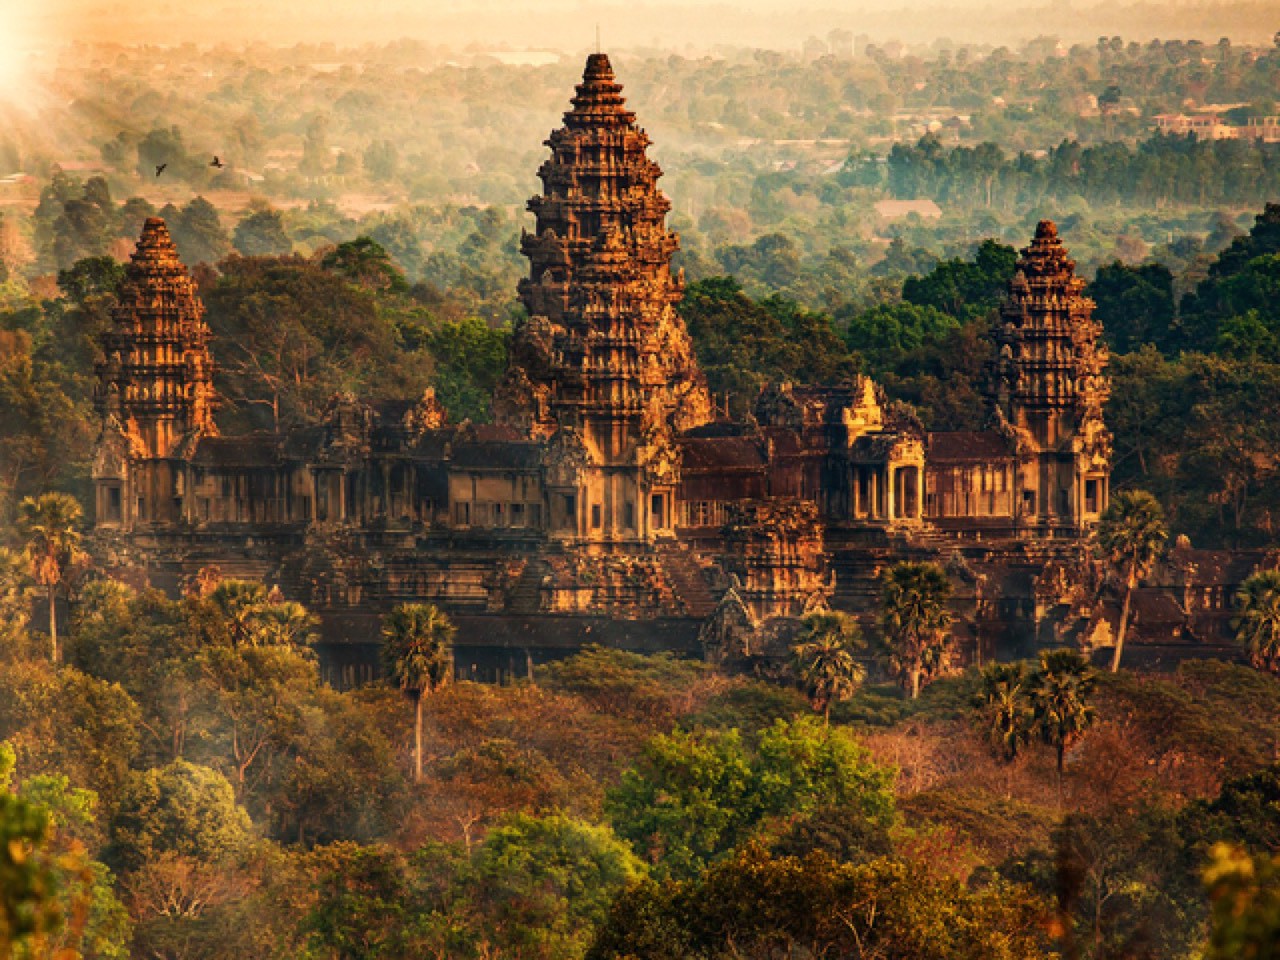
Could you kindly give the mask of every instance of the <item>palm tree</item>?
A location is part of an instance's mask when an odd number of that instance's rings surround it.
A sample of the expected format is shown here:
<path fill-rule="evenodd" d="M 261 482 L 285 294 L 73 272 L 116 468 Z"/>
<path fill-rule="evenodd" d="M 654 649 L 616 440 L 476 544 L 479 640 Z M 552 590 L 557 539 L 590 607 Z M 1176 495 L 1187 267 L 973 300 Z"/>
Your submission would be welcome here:
<path fill-rule="evenodd" d="M 992 664 L 982 671 L 982 690 L 975 698 L 975 705 L 980 708 L 984 735 L 1006 761 L 1015 760 L 1019 750 L 1031 737 L 1033 719 L 1028 694 L 1028 679 L 1023 663 Z"/>
<path fill-rule="evenodd" d="M 232 579 L 227 579 L 218 583 L 207 598 L 224 620 L 234 646 L 250 645 L 258 639 L 264 610 L 269 607 L 268 590 L 261 582 Z"/>
<path fill-rule="evenodd" d="M 1154 496 L 1144 490 L 1120 492 L 1111 502 L 1100 521 L 1097 534 L 1098 546 L 1103 556 L 1126 585 L 1120 621 L 1118 626 L 1111 671 L 1116 673 L 1120 666 L 1133 593 L 1139 581 L 1148 575 L 1162 552 L 1168 536 L 1163 509 Z"/>
<path fill-rule="evenodd" d="M 69 567 L 79 558 L 81 537 L 77 525 L 83 514 L 80 503 L 65 493 L 50 492 L 36 497 L 25 497 L 19 506 L 19 526 L 26 540 L 26 549 L 35 582 L 47 590 L 51 652 L 52 661 L 56 663 L 60 658 L 56 613 L 56 591 L 65 579 Z"/>
<path fill-rule="evenodd" d="M 384 663 L 391 678 L 415 703 L 414 769 L 416 782 L 422 778 L 422 709 L 424 699 L 452 679 L 453 661 L 451 645 L 456 629 L 442 611 L 432 604 L 401 604 L 384 617 L 382 629 Z"/>
<path fill-rule="evenodd" d="M 951 593 L 951 584 L 944 570 L 935 563 L 900 562 L 884 572 L 883 579 L 880 622 L 883 640 L 887 647 L 890 668 L 906 686 L 912 699 L 917 698 L 924 682 L 942 673 L 949 665 L 952 652 L 950 629 L 952 617 L 946 605 Z"/>
<path fill-rule="evenodd" d="M 1280 570 L 1257 571 L 1242 583 L 1236 595 L 1239 612 L 1233 621 L 1237 641 L 1248 650 L 1252 663 L 1259 668 L 1280 674 Z"/>
<path fill-rule="evenodd" d="M 1033 732 L 1047 745 L 1055 748 L 1060 790 L 1065 764 L 1065 752 L 1092 726 L 1096 713 L 1089 700 L 1096 684 L 1096 675 L 1084 657 L 1074 650 L 1060 649 L 1041 652 L 1039 668 L 1029 677 L 1028 688 Z"/>
<path fill-rule="evenodd" d="M 814 708 L 823 712 L 824 724 L 828 724 L 831 704 L 852 698 L 865 680 L 865 668 L 855 657 L 855 651 L 863 647 L 862 632 L 853 618 L 836 611 L 814 612 L 805 617 L 802 633 L 792 649 L 793 667 L 803 689 Z"/>
<path fill-rule="evenodd" d="M 258 615 L 255 635 L 262 643 L 274 645 L 295 646 L 309 643 L 314 636 L 313 629 L 319 621 L 302 604 L 291 601 L 284 601 L 264 606 Z"/>

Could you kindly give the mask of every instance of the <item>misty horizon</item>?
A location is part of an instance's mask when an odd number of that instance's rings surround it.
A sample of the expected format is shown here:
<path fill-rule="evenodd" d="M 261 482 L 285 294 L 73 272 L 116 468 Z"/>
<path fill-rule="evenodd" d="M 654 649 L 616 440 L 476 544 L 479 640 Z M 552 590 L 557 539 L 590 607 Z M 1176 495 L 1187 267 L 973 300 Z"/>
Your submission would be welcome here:
<path fill-rule="evenodd" d="M 1054 36 L 1066 44 L 1091 42 L 1099 36 L 1120 35 L 1127 40 L 1180 39 L 1214 43 L 1223 35 L 1238 43 L 1268 43 L 1280 24 L 1267 2 L 1154 4 L 1048 3 L 938 2 L 934 0 L 897 0 L 890 5 L 859 2 L 794 6 L 773 0 L 748 0 L 744 3 L 582 3 L 559 0 L 517 4 L 504 0 L 473 0 L 435 5 L 429 10 L 406 0 L 370 0 L 355 10 L 336 0 L 302 4 L 290 0 L 255 3 L 239 0 L 205 3 L 179 0 L 138 11 L 133 5 L 107 0 L 53 0 L 37 10 L 0 10 L 0 23 L 11 46 L 43 54 L 71 43 L 241 45 L 333 44 L 341 49 L 406 40 L 444 48 L 542 49 L 573 56 L 594 49 L 598 27 L 601 45 L 610 51 L 669 50 L 698 56 L 726 46 L 798 51 L 809 38 L 823 38 L 832 30 L 848 31 L 865 42 L 923 45 L 1020 45 L 1037 37 Z"/>

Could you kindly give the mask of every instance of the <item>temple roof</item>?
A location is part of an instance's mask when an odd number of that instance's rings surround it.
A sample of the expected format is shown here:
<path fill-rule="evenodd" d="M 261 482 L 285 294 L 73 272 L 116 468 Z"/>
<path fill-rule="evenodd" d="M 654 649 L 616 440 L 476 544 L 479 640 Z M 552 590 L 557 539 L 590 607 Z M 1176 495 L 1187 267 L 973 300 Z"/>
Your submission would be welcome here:
<path fill-rule="evenodd" d="M 683 455 L 682 468 L 688 471 L 728 469 L 763 469 L 767 464 L 760 442 L 750 437 L 695 437 L 683 436 L 677 442 Z"/>
<path fill-rule="evenodd" d="M 606 125 L 629 125 L 635 122 L 635 114 L 625 109 L 625 99 L 621 93 L 622 88 L 616 79 L 608 56 L 603 53 L 593 53 L 588 58 L 582 82 L 576 86 L 576 94 L 572 99 L 573 109 L 564 114 L 564 123 L 571 128 Z"/>
<path fill-rule="evenodd" d="M 927 457 L 930 463 L 955 462 L 991 462 L 1011 458 L 1012 451 L 1009 441 L 999 433 L 992 431 L 950 431 L 946 432 L 932 432 L 927 435 Z"/>
<path fill-rule="evenodd" d="M 538 443 L 507 440 L 460 442 L 453 447 L 452 462 L 457 467 L 469 469 L 504 469 L 535 470 L 540 467 L 543 447 Z"/>
<path fill-rule="evenodd" d="M 234 437 L 207 436 L 201 437 L 192 459 L 193 464 L 206 468 L 229 468 L 274 467 L 282 461 L 281 437 L 270 433 L 261 433 Z"/>

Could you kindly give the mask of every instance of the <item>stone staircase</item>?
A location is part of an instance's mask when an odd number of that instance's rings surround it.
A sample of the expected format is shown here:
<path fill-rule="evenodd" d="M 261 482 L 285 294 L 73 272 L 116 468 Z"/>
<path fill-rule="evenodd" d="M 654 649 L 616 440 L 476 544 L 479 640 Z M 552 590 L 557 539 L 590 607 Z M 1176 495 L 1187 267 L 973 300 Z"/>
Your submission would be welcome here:
<path fill-rule="evenodd" d="M 505 609 L 507 613 L 523 615 L 537 614 L 541 610 L 542 584 L 550 569 L 546 561 L 530 558 L 520 576 L 507 594 Z"/>
<path fill-rule="evenodd" d="M 678 544 L 664 544 L 657 549 L 667 577 L 688 616 L 702 619 L 712 614 L 716 610 L 717 602 L 699 565 L 686 546 Z"/>

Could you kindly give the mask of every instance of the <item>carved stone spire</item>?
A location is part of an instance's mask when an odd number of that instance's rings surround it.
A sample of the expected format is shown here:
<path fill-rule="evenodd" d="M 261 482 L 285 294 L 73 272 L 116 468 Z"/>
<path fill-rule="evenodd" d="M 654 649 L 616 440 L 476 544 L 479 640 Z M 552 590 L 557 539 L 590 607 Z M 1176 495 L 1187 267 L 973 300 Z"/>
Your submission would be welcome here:
<path fill-rule="evenodd" d="M 678 430 L 710 419 L 709 397 L 686 330 L 675 310 L 683 285 L 669 267 L 679 239 L 664 224 L 670 204 L 656 186 L 662 170 L 646 154 L 650 141 L 627 108 L 607 55 L 592 53 L 563 125 L 545 141 L 552 154 L 538 171 L 545 190 L 527 204 L 537 219 L 535 232 L 522 237 L 522 250 L 530 262 L 530 273 L 519 292 L 531 318 L 515 332 L 509 376 L 497 402 L 499 416 L 545 436 L 561 425 L 584 431 L 588 447 L 607 461 L 627 460 L 642 432 L 642 418 L 656 400 L 662 417 Z"/>
<path fill-rule="evenodd" d="M 547 452 L 574 451 L 571 472 L 565 463 L 550 463 L 552 529 L 564 535 L 602 541 L 645 539 L 671 530 L 674 487 L 679 475 L 672 434 L 712 419 L 710 399 L 685 326 L 675 309 L 684 285 L 669 266 L 679 240 L 664 224 L 670 204 L 656 186 L 662 171 L 647 155 L 649 137 L 634 123 L 606 55 L 593 53 L 561 127 L 545 141 L 552 154 L 538 172 L 544 192 L 528 201 L 537 227 L 522 237 L 522 251 L 530 262 L 530 273 L 518 289 L 530 317 L 515 330 L 507 375 L 494 400 L 496 416 L 538 438 L 555 437 Z"/>
<path fill-rule="evenodd" d="M 207 345 L 209 335 L 200 298 L 162 219 L 148 218 L 126 272 L 112 316 L 112 325 L 102 338 L 104 358 L 97 366 L 98 382 L 94 400 L 100 415 L 114 417 L 128 430 L 136 447 L 152 458 L 176 455 L 180 446 L 198 436 L 217 432 L 213 420 L 215 398 L 212 382 L 213 363 Z"/>
<path fill-rule="evenodd" d="M 1108 351 L 1100 341 L 1101 323 L 1093 318 L 1094 303 L 1084 295 L 1084 282 L 1077 274 L 1052 220 L 1040 221 L 1031 244 L 1022 250 L 1008 294 L 992 329 L 997 351 L 992 380 L 992 399 L 997 418 L 1013 427 L 1024 453 L 1038 457 L 1038 473 L 1027 472 L 1023 505 L 1027 516 L 1043 523 L 1074 522 L 1102 511 L 1112 441 L 1101 416 L 1111 386 L 1105 372 Z M 1097 484 L 1086 491 L 1085 474 Z"/>

